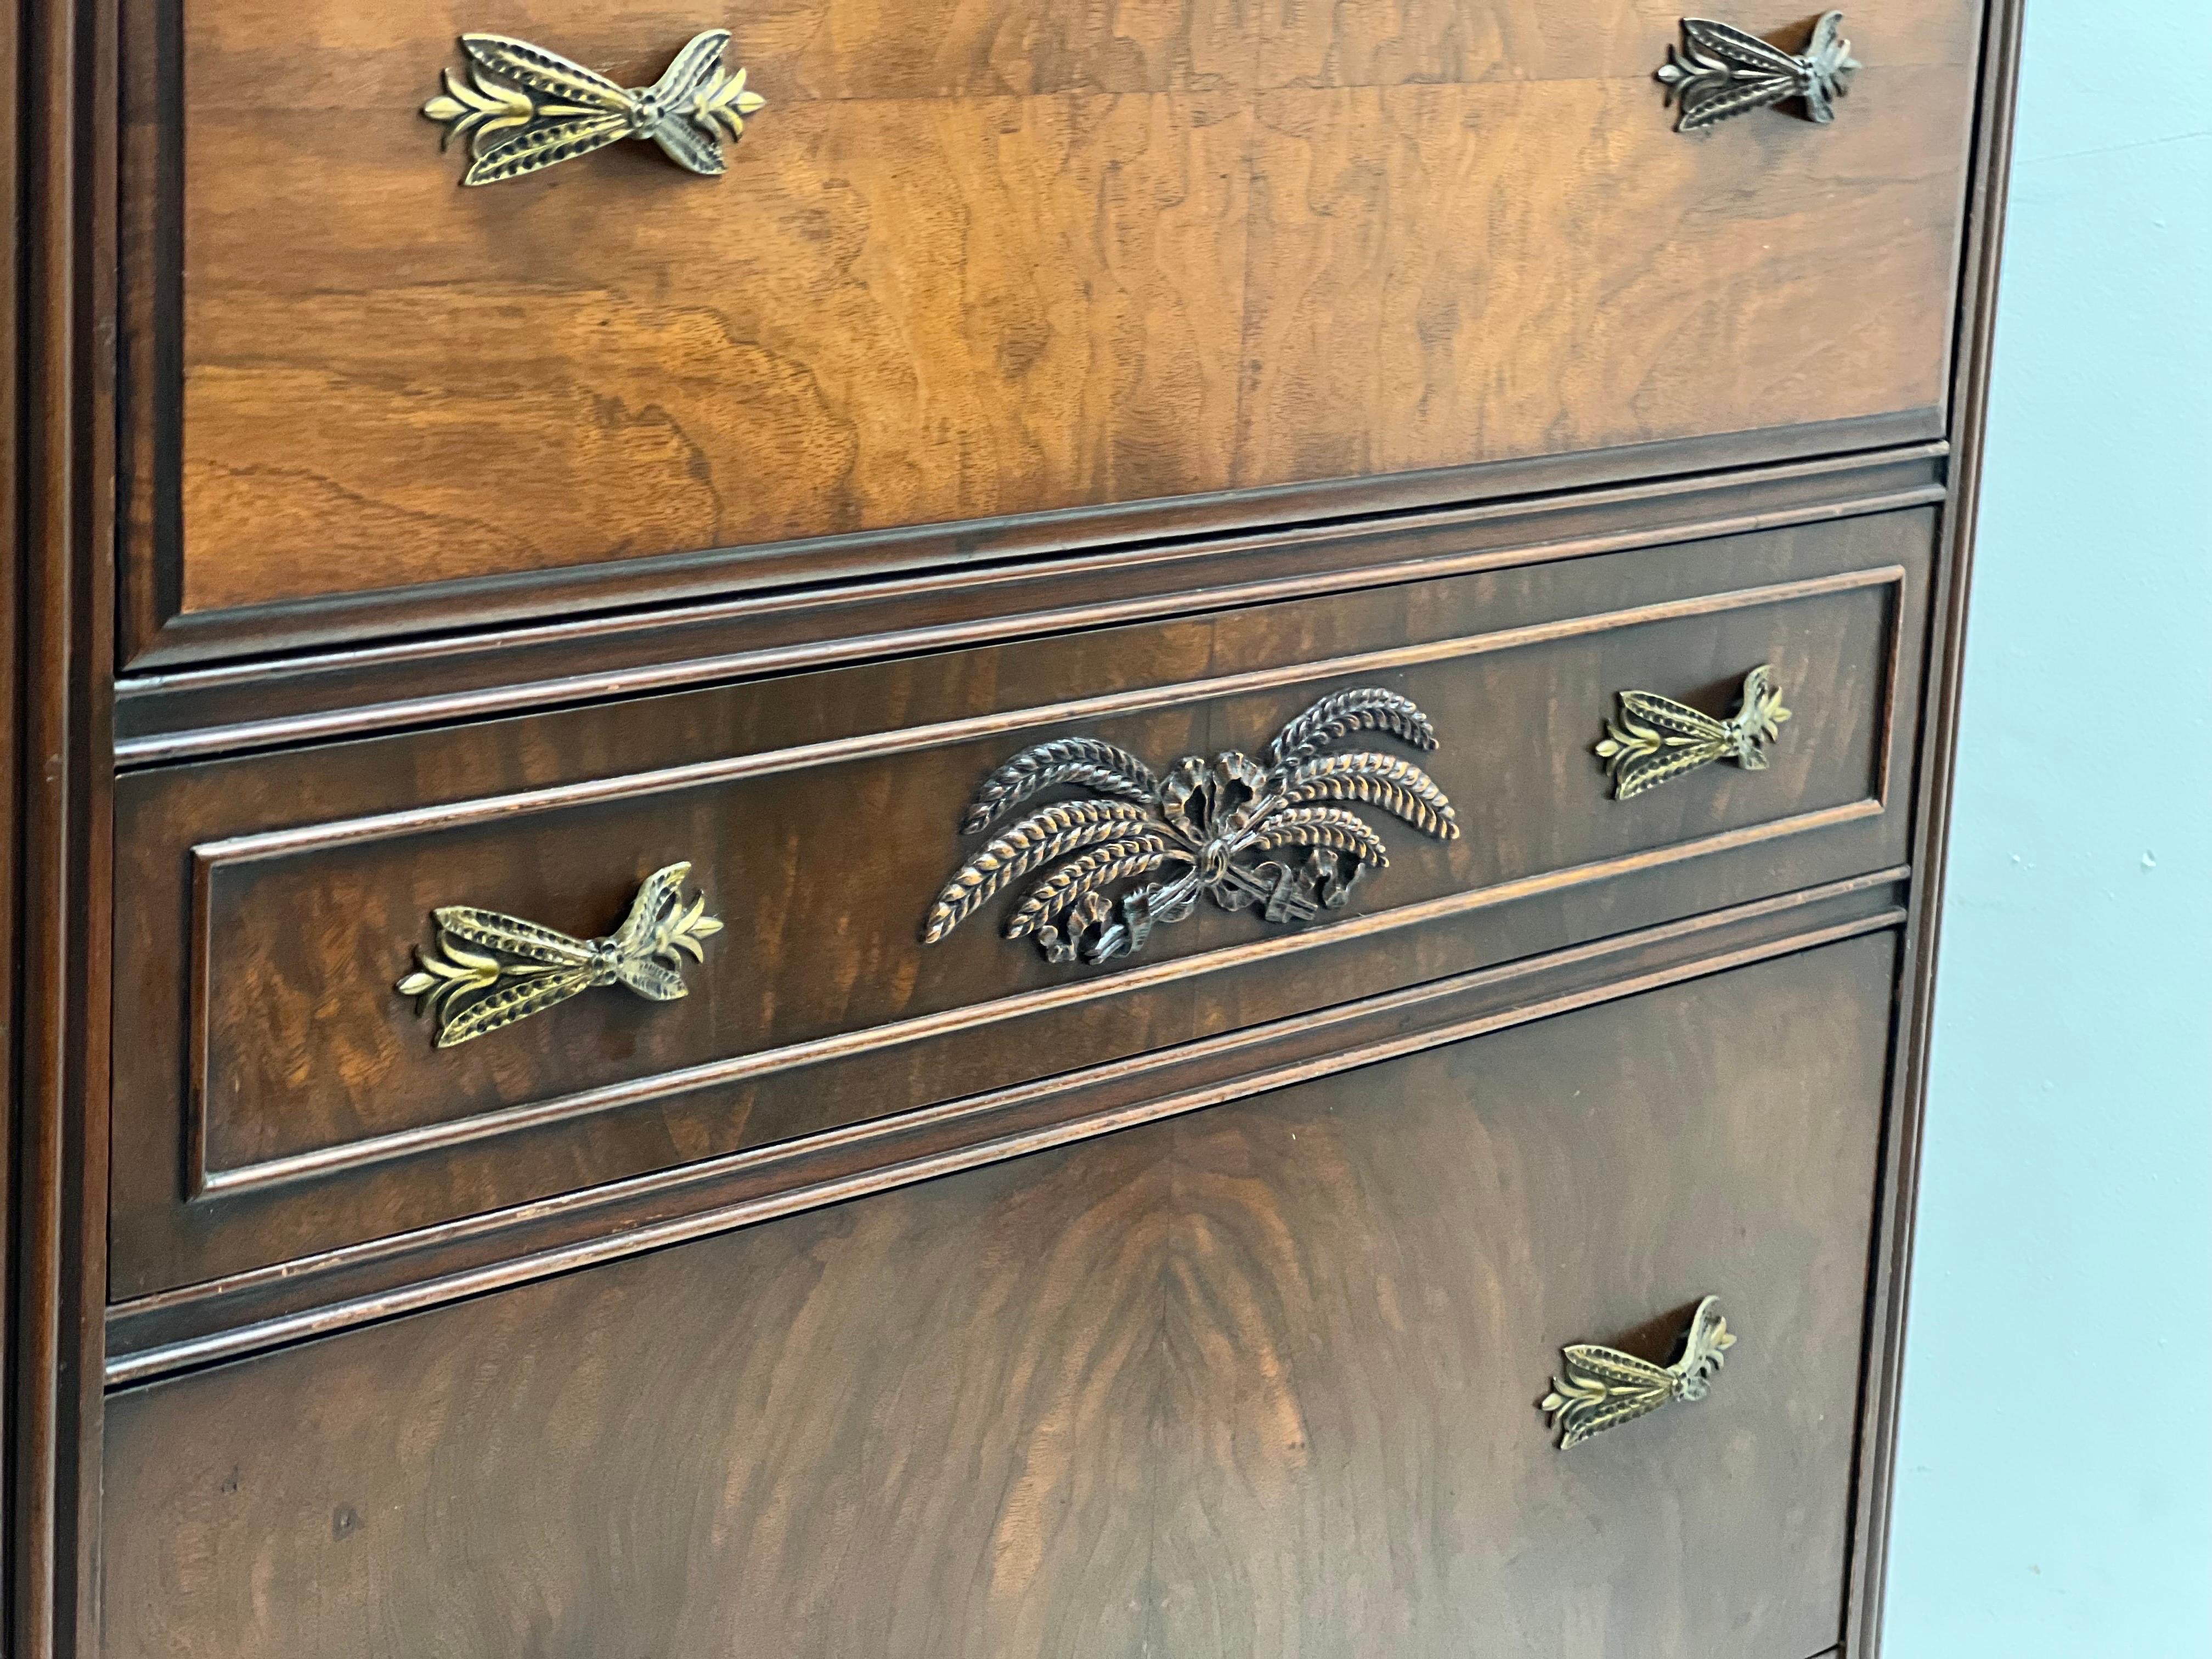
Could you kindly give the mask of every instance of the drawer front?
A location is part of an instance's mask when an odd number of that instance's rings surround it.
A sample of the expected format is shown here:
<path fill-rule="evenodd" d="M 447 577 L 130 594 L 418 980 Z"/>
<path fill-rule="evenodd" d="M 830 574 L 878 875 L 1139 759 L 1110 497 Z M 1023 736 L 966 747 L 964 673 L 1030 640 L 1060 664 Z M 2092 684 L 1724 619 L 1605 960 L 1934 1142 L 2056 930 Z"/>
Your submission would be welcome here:
<path fill-rule="evenodd" d="M 118 927 L 112 1288 L 126 1298 L 1033 1079 L 1367 994 L 1905 862 L 1911 750 L 1895 724 L 1917 702 L 1933 515 L 1917 511 L 1402 586 L 131 777 L 119 785 Z M 1236 793 L 1237 750 L 1264 765 L 1285 731 L 1313 736 L 1303 804 L 1257 823 L 1291 828 L 1227 860 L 1172 830 Z M 678 866 L 659 954 L 643 969 L 592 968 L 588 941 L 612 937 L 653 874 Z M 1032 894 L 1089 875 L 1097 896 L 1021 937 L 1007 937 Z M 556 932 L 550 954 L 514 958 L 480 911 Z M 995 769 L 1039 747 L 1050 762 L 1026 800 Z M 1761 665 L 1784 707 L 1724 720 Z M 1048 826 L 1053 857 L 1013 858 L 1024 824 Z M 996 821 L 964 834 L 980 786 L 995 776 Z M 1300 711 L 1348 696 L 1350 714 L 1316 735 Z M 975 902 L 994 860 L 1019 878 Z M 1149 769 L 1158 792 L 1132 801 L 1129 769 Z"/>
<path fill-rule="evenodd" d="M 197 613 L 417 584 L 1388 474 L 1814 422 L 1912 414 L 1941 422 L 1980 8 L 1969 0 L 1865 0 L 1849 15 L 1860 70 L 1826 126 L 1788 105 L 1683 134 L 1654 74 L 1681 41 L 1673 9 L 1625 0 L 1405 9 L 1386 34 L 1347 7 L 1108 9 L 1040 0 L 994 8 L 815 0 L 744 18 L 621 3 L 176 0 L 131 42 L 140 59 L 131 196 L 146 374 L 171 380 L 142 448 L 161 501 L 137 504 L 172 608 Z M 635 86 L 650 85 L 696 32 L 722 25 L 766 105 L 709 179 L 635 141 L 477 189 L 421 111 L 447 69 L 472 87 L 458 36 L 477 30 L 523 38 Z M 1732 21 L 1802 46 L 1802 7 L 1743 0 Z M 842 569 L 891 555 L 858 541 L 835 555 Z"/>
<path fill-rule="evenodd" d="M 1895 945 L 1878 933 L 1156 1124 L 118 1395 L 108 1403 L 102 1631 L 110 1659 L 191 1652 L 381 1659 L 399 1644 L 451 1653 L 901 1655 L 1371 1654 L 1529 1656 L 1803 1657 L 1838 1641 Z M 1689 1313 L 1711 1295 L 1733 1338 L 1706 1390 L 1561 1449 L 1537 1402 L 1573 1373 L 1564 1346 L 1602 1342 L 1663 1367 Z"/>

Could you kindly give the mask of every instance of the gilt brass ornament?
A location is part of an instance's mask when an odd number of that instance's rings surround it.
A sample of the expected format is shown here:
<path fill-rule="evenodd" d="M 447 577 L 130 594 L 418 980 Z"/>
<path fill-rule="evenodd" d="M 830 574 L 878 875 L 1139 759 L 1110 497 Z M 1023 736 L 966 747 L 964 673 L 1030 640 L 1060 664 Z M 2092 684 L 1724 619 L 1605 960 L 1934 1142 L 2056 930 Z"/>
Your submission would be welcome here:
<path fill-rule="evenodd" d="M 597 987 L 619 984 L 653 1001 L 674 1001 L 689 994 L 682 973 L 684 956 L 703 961 L 700 941 L 722 930 L 722 921 L 704 914 L 703 895 L 685 904 L 681 891 L 690 868 L 689 862 L 665 866 L 645 879 L 620 927 L 609 937 L 582 940 L 512 915 L 464 906 L 444 906 L 433 912 L 441 936 L 438 950 L 417 950 L 418 969 L 397 983 L 399 994 L 419 999 L 418 1012 L 434 1021 L 436 1047 L 450 1048 L 498 1030 Z"/>
<path fill-rule="evenodd" d="M 651 140 L 680 166 L 699 175 L 719 175 L 725 171 L 722 142 L 738 142 L 746 117 L 765 106 L 763 98 L 746 88 L 746 70 L 729 71 L 720 61 L 731 37 L 726 30 L 709 30 L 692 38 L 653 87 L 626 89 L 603 75 L 526 41 L 489 33 L 464 33 L 459 43 L 472 63 L 466 79 L 449 68 L 444 72 L 445 91 L 423 105 L 422 114 L 446 127 L 441 148 L 457 137 L 469 137 L 473 158 L 460 182 L 471 187 L 518 178 L 629 138 Z"/>
<path fill-rule="evenodd" d="M 1139 949 L 1154 927 L 1187 920 L 1204 896 L 1226 911 L 1257 908 L 1269 923 L 1302 922 L 1346 903 L 1361 875 L 1389 862 L 1382 837 L 1344 801 L 1381 808 L 1439 841 L 1460 832 L 1449 800 L 1419 766 L 1381 751 L 1327 752 L 1354 732 L 1379 731 L 1422 751 L 1437 746 L 1431 723 L 1407 698 L 1380 689 L 1356 689 L 1323 698 L 1282 728 L 1261 761 L 1237 751 L 1181 759 L 1163 778 L 1130 751 L 1095 738 L 1067 737 L 1022 750 L 981 784 L 962 828 L 980 835 L 1048 788 L 1077 787 L 1083 796 L 1036 809 L 1003 830 L 954 873 L 927 916 L 922 941 L 935 944 L 1007 885 L 1045 870 L 1006 918 L 1006 938 L 1033 937 L 1048 962 L 1098 963 Z"/>
<path fill-rule="evenodd" d="M 1737 712 L 1723 720 L 1657 694 L 1639 690 L 1620 692 L 1620 720 L 1607 722 L 1607 736 L 1594 747 L 1614 781 L 1613 799 L 1624 800 L 1717 761 L 1729 760 L 1748 770 L 1765 769 L 1768 764 L 1761 746 L 1778 738 L 1780 726 L 1791 717 L 1773 683 L 1771 664 L 1753 669 L 1743 682 Z"/>
<path fill-rule="evenodd" d="M 1696 131 L 1741 114 L 1795 99 L 1802 100 L 1805 116 L 1816 124 L 1828 124 L 1834 117 L 1833 100 L 1848 92 L 1850 76 L 1862 66 L 1850 57 L 1850 43 L 1841 35 L 1842 12 L 1831 10 L 1819 19 L 1804 54 L 1792 53 L 1729 25 L 1706 19 L 1685 18 L 1680 21 L 1686 46 L 1669 46 L 1668 61 L 1655 73 L 1667 88 L 1667 98 L 1680 104 L 1676 131 Z"/>
<path fill-rule="evenodd" d="M 1700 1302 L 1683 1339 L 1683 1352 L 1674 1363 L 1663 1368 L 1607 1346 L 1575 1344 L 1564 1348 L 1565 1381 L 1555 1379 L 1540 1407 L 1561 1432 L 1561 1450 L 1678 1401 L 1693 1402 L 1703 1400 L 1735 1340 L 1718 1310 L 1718 1298 L 1709 1295 Z"/>

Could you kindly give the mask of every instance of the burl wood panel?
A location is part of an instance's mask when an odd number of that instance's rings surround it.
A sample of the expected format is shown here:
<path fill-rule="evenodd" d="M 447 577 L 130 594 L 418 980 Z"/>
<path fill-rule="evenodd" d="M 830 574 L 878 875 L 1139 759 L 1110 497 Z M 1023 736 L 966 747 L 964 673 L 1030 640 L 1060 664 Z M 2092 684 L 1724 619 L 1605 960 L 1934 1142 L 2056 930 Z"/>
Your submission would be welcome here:
<path fill-rule="evenodd" d="M 1672 5 L 1580 0 L 1480 21 L 1455 7 L 1397 8 L 1386 40 L 1364 7 L 880 4 L 818 0 L 764 16 L 707 19 L 653 5 L 173 0 L 181 5 L 181 605 L 188 611 L 639 556 L 1541 454 L 1940 405 L 1971 105 L 1973 3 L 1875 0 L 1851 14 L 1863 70 L 1841 119 L 1826 130 L 1771 112 L 1699 139 L 1676 136 L 1650 74 L 1676 33 Z M 418 108 L 465 28 L 514 32 L 640 81 L 707 21 L 727 21 L 769 101 L 718 182 L 689 177 L 634 143 L 526 179 L 465 191 Z M 1802 23 L 1796 8 L 1753 3 L 1731 15 L 1774 31 Z"/>
<path fill-rule="evenodd" d="M 135 1037 L 116 1060 L 112 1290 L 127 1297 L 1127 1055 L 1165 1043 L 1905 861 L 1911 744 L 1893 741 L 1893 714 L 1916 699 L 1930 514 L 1913 512 L 1340 595 L 132 777 L 120 787 L 118 1022 Z M 1206 905 L 1103 969 L 1045 963 L 1030 942 L 1000 936 L 1011 891 L 934 946 L 920 942 L 922 917 L 952 869 L 981 843 L 957 829 L 975 784 L 1025 744 L 1081 732 L 1108 738 L 1165 769 L 1182 756 L 1255 751 L 1322 693 L 1368 684 L 1407 695 L 1434 720 L 1443 746 L 1420 759 L 1455 805 L 1463 836 L 1442 844 L 1376 812 L 1391 860 L 1307 930 Z M 442 904 L 478 904 L 587 937 L 612 929 L 644 874 L 683 859 L 724 921 L 684 1001 L 657 1005 L 607 988 L 451 1050 L 394 989 Z M 1591 751 L 1623 689 L 1655 689 L 1724 714 L 1747 669 L 1772 662 L 1794 713 L 1764 772 L 1720 765 L 1622 804 Z M 1071 694 L 1154 699 L 1111 717 L 1053 712 Z M 916 741 L 904 733 L 967 717 L 1000 729 Z M 888 746 L 849 757 L 807 748 L 874 734 Z M 1385 666 L 1327 672 L 1313 665 L 1366 653 Z"/>
<path fill-rule="evenodd" d="M 1119 1655 L 1764 1659 L 1815 1653 L 1837 1639 L 1895 944 L 1886 935 L 1862 939 L 1198 1115 L 601 1268 L 112 1397 L 106 1420 L 103 1633 L 108 1659 L 384 1659 L 393 1652 L 719 1659 L 727 1655 Z M 1611 1340 L 1662 1359 L 1691 1304 L 1717 1291 L 1741 1339 L 1705 1403 L 1675 1407 L 1562 1455 L 1535 1407 L 1568 1341 Z"/>

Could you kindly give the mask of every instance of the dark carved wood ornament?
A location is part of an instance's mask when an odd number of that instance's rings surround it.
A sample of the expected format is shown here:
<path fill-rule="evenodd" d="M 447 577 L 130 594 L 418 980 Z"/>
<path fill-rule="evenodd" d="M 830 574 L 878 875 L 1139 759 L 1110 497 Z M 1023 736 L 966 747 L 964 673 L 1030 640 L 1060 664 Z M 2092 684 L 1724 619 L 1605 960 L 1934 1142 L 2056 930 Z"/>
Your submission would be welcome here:
<path fill-rule="evenodd" d="M 1381 34 L 1364 9 L 855 3 L 689 18 L 634 0 L 465 17 L 343 0 L 52 0 L 7 22 L 6 459 L 7 1116 L 0 1482 L 9 1659 L 217 1655 L 1872 1655 L 1881 1595 L 1904 1289 L 2020 10 L 2017 0 L 1868 0 L 1841 15 L 1677 20 L 1600 0 L 1407 9 Z"/>

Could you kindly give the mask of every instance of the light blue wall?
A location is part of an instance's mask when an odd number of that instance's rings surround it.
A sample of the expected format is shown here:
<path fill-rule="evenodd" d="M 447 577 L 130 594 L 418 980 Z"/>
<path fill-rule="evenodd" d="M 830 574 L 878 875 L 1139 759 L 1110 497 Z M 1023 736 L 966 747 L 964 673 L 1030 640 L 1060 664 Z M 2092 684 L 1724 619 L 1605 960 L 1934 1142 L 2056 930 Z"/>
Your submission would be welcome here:
<path fill-rule="evenodd" d="M 2212 0 L 2030 0 L 1965 700 L 1906 1368 L 1885 1659 L 2212 1656 Z"/>

